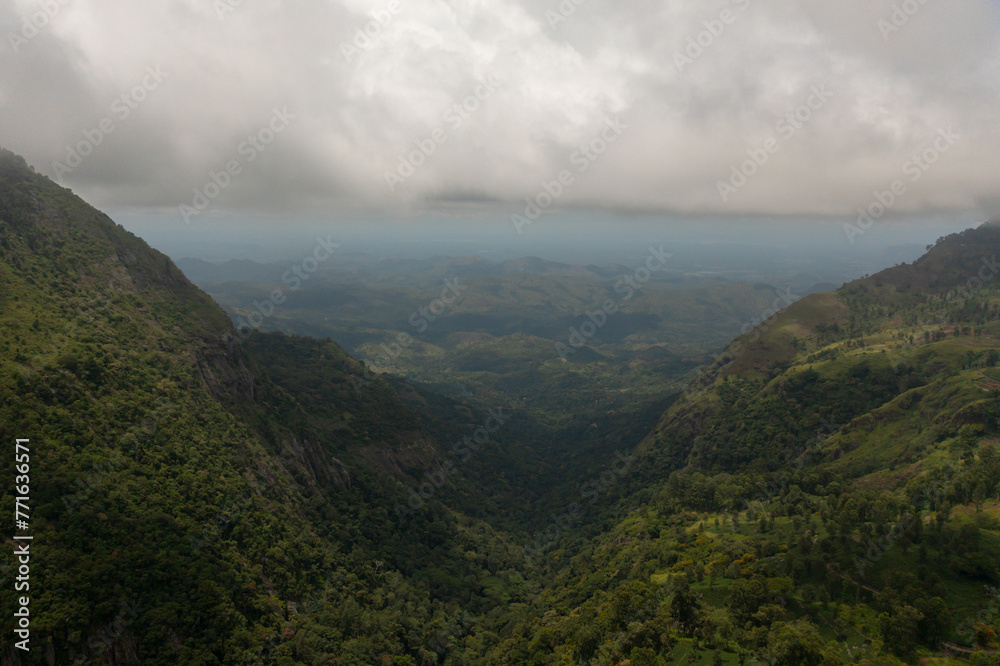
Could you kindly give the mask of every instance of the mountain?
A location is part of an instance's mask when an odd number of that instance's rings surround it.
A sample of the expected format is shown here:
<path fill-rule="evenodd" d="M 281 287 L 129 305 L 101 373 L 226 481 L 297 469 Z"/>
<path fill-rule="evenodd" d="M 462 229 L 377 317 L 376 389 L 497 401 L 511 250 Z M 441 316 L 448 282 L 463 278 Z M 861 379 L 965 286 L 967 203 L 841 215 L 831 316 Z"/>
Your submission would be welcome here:
<path fill-rule="evenodd" d="M 411 495 L 449 457 L 453 442 L 474 434 L 491 416 L 367 372 L 333 342 L 261 335 L 242 345 L 226 314 L 163 256 L 61 187 L 30 170 L 22 159 L 6 151 L 0 154 L 0 395 L 0 424 L 5 440 L 30 439 L 30 577 L 31 653 L 25 653 L 3 639 L 3 663 L 181 663 L 186 664 L 309 663 L 338 657 L 341 663 L 374 663 L 381 654 L 428 655 L 458 600 L 471 612 L 484 597 L 483 583 L 515 576 L 516 549 L 484 523 L 439 504 L 401 514 Z M 475 457 L 437 498 L 488 510 L 496 500 L 474 484 L 483 462 Z M 15 635 L 14 569 L 5 557 L 2 574 L 3 636 Z M 2 490 L 5 515 L 13 522 L 13 484 Z M 3 461 L 4 479 L 15 479 L 13 455 Z M 490 560 L 455 555 L 490 551 Z"/>
<path fill-rule="evenodd" d="M 989 224 L 942 239 L 915 263 L 895 267 L 832 292 L 810 294 L 734 341 L 667 410 L 633 454 L 636 460 L 622 473 L 608 474 L 606 491 L 618 496 L 618 511 L 605 514 L 600 531 L 563 529 L 556 539 L 535 535 L 548 584 L 542 595 L 568 611 L 547 622 L 537 615 L 522 625 L 588 663 L 660 663 L 658 654 L 731 664 L 755 659 L 772 664 L 1000 663 L 1000 599 L 996 591 L 1000 578 L 1000 270 L 1000 225 Z"/>
<path fill-rule="evenodd" d="M 8 151 L 0 151 L 0 426 L 8 445 L 27 438 L 28 463 L 5 456 L 2 479 L 30 478 L 0 486 L 5 520 L 13 525 L 17 498 L 27 496 L 27 525 L 3 535 L 10 554 L 31 535 L 27 580 L 14 557 L 0 560 L 0 659 L 5 664 L 743 664 L 996 664 L 1000 658 L 1000 451 L 1000 225 L 990 224 L 942 239 L 917 261 L 763 312 L 681 391 L 646 378 L 644 416 L 623 416 L 609 436 L 597 423 L 580 430 L 577 445 L 543 446 L 537 414 L 497 393 L 470 399 L 369 369 L 332 340 L 235 331 L 228 315 L 165 257 Z M 471 371 L 512 376 L 538 340 L 513 330 L 497 345 L 482 333 L 455 341 Z M 515 273 L 480 277 L 484 290 L 468 307 L 486 307 L 487 295 L 512 306 L 534 283 Z M 633 378 L 675 358 L 650 345 L 629 360 Z M 552 361 L 583 375 L 609 353 L 601 345 L 585 346 L 586 357 Z M 544 385 L 536 398 L 556 404 L 586 382 Z M 28 607 L 31 652 L 15 647 L 16 612 Z M 746 284 L 732 294 L 774 293 Z"/>

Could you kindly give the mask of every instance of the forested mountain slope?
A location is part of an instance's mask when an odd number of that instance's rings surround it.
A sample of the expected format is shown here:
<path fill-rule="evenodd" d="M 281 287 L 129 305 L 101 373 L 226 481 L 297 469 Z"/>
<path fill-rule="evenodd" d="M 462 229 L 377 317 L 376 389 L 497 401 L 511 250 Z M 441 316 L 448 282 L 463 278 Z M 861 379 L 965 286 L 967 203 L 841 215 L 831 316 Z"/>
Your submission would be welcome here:
<path fill-rule="evenodd" d="M 439 506 L 399 517 L 397 508 L 447 454 L 453 440 L 474 433 L 490 416 L 369 376 L 334 343 L 261 336 L 242 346 L 224 312 L 180 273 L 171 261 L 62 188 L 30 170 L 21 159 L 5 150 L 0 156 L 0 423 L 4 440 L 31 439 L 32 653 L 18 653 L 22 663 L 161 663 L 165 664 L 272 663 L 281 654 L 299 664 L 337 657 L 340 663 L 368 664 L 385 654 L 412 661 L 440 650 L 440 627 L 453 621 L 456 599 L 471 610 L 486 602 L 482 582 L 509 575 L 517 551 L 486 525 Z M 0 583 L 3 612 L 0 659 L 13 659 L 13 569 L 5 555 Z M 13 520 L 14 456 L 4 458 L 3 514 Z M 466 483 L 464 492 L 477 507 L 486 504 L 485 493 Z M 465 556 L 490 546 L 491 559 Z M 434 400 L 435 417 L 421 407 Z"/>
<path fill-rule="evenodd" d="M 0 154 L 0 423 L 4 440 L 31 439 L 32 653 L 16 655 L 25 664 L 739 664 L 997 664 L 1000 623 L 1000 458 L 996 445 L 1000 423 L 1000 229 L 991 225 L 940 240 L 923 258 L 824 294 L 811 294 L 738 339 L 670 406 L 645 440 L 606 457 L 595 478 L 571 479 L 579 489 L 562 510 L 534 513 L 526 479 L 556 461 L 519 443 L 524 425 L 506 404 L 481 410 L 383 376 L 372 376 L 334 342 L 267 334 L 240 340 L 224 312 L 161 255 L 7 151 Z M 0 574 L 0 659 L 13 664 L 14 571 L 6 554 Z M 0 488 L 6 524 L 13 523 L 13 484 Z M 0 464 L 4 479 L 15 479 L 13 455 Z"/>
<path fill-rule="evenodd" d="M 522 619 L 531 636 L 581 663 L 747 663 L 751 658 L 767 664 L 908 663 L 999 663 L 1000 599 L 995 591 L 1000 579 L 1000 458 L 997 448 L 1000 414 L 1000 282 L 996 260 L 1000 244 L 1000 227 L 988 225 L 940 240 L 922 259 L 850 284 L 833 293 L 810 295 L 735 341 L 668 410 L 634 454 L 636 460 L 611 488 L 619 496 L 618 514 L 607 514 L 605 534 L 587 540 L 574 530 L 536 540 L 547 553 L 538 563 L 552 582 L 541 594 L 556 612 Z"/>

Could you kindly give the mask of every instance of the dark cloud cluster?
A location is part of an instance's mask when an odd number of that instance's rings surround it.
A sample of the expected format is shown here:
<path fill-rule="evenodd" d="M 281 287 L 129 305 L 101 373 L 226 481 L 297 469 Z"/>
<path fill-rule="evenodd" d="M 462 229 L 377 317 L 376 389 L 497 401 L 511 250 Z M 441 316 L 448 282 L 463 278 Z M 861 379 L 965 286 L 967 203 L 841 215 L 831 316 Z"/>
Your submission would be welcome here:
<path fill-rule="evenodd" d="M 903 166 L 949 128 L 961 138 L 909 187 L 897 211 L 997 210 L 996 156 L 1000 151 L 1000 5 L 986 0 L 820 1 L 713 0 L 696 3 L 594 0 L 214 0 L 15 0 L 0 5 L 0 142 L 101 206 L 168 212 L 188 203 L 235 159 L 240 171 L 210 201 L 211 213 L 262 211 L 331 215 L 370 211 L 390 214 L 455 204 L 517 210 L 571 164 L 572 156 L 600 136 L 607 119 L 617 119 L 628 128 L 552 204 L 640 211 L 790 214 L 848 214 L 905 174 Z M 277 109 L 295 117 L 251 162 L 238 149 L 266 127 Z M 150 87 L 149 68 L 165 73 L 156 87 Z M 812 96 L 817 87 L 829 91 L 821 104 Z"/>

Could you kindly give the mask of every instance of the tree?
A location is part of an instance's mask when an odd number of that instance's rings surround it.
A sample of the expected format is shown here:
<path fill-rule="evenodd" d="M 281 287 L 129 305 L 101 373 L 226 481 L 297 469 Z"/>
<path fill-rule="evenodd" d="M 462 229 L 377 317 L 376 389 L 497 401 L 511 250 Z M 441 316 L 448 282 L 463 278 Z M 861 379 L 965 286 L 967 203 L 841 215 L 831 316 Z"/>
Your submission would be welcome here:
<path fill-rule="evenodd" d="M 919 625 L 925 616 L 915 608 L 906 604 L 893 604 L 891 612 L 881 614 L 879 618 L 879 625 L 882 632 L 884 642 L 888 648 L 901 657 L 909 656 L 913 651 L 918 641 Z"/>
<path fill-rule="evenodd" d="M 917 608 L 924 615 L 919 624 L 919 631 L 921 639 L 927 644 L 932 647 L 943 641 L 952 623 L 951 614 L 945 602 L 939 597 L 933 597 L 929 599 L 923 599 L 917 602 Z"/>
<path fill-rule="evenodd" d="M 701 601 L 698 595 L 693 591 L 685 577 L 678 585 L 670 602 L 670 614 L 679 625 L 690 633 L 700 624 L 701 616 Z"/>
<path fill-rule="evenodd" d="M 769 635 L 768 640 L 769 644 L 763 655 L 765 663 L 775 666 L 822 666 L 828 662 L 823 650 L 824 643 L 815 626 L 805 620 L 797 620 L 790 623 L 776 623 Z"/>
<path fill-rule="evenodd" d="M 770 600 L 771 596 L 765 582 L 759 578 L 741 579 L 734 582 L 730 587 L 726 602 L 733 617 L 738 623 L 742 625 L 752 621 L 759 608 Z"/>

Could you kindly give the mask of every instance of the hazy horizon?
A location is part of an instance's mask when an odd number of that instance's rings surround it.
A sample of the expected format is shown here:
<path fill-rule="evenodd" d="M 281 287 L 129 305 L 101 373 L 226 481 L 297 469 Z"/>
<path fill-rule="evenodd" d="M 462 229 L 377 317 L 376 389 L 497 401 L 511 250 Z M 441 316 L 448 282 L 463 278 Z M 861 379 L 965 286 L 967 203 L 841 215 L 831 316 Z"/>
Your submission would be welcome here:
<path fill-rule="evenodd" d="M 884 221 L 851 240 L 841 219 L 767 219 L 687 218 L 580 213 L 548 216 L 519 236 L 504 218 L 482 219 L 477 227 L 452 218 L 426 217 L 411 225 L 387 218 L 360 218 L 352 223 L 339 220 L 300 220 L 293 224 L 280 224 L 271 219 L 219 220 L 174 232 L 157 217 L 112 215 L 117 221 L 175 260 L 190 258 L 216 263 L 244 259 L 264 264 L 293 260 L 311 252 L 320 237 L 339 244 L 338 252 L 417 260 L 479 256 L 491 263 L 530 257 L 577 265 L 632 265 L 646 254 L 650 245 L 663 245 L 689 265 L 745 269 L 771 262 L 788 272 L 807 269 L 817 273 L 817 281 L 844 282 L 902 262 L 916 260 L 938 238 L 988 221 L 975 215 L 927 217 Z"/>

